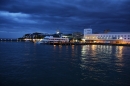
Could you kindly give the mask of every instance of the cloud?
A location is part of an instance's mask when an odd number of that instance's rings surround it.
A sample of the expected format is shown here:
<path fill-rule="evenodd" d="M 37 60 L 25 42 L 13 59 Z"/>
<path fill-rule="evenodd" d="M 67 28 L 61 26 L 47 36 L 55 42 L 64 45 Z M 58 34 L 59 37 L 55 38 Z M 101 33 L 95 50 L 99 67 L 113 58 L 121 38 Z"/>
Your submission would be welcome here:
<path fill-rule="evenodd" d="M 3 29 L 7 31 L 16 30 L 22 31 L 23 30 L 28 33 L 28 30 L 33 32 L 34 31 L 52 32 L 52 33 L 59 28 L 61 31 L 70 33 L 71 32 L 78 31 L 83 32 L 83 29 L 91 26 L 94 30 L 99 32 L 103 30 L 104 29 L 109 28 L 113 30 L 111 31 L 130 31 L 129 27 L 130 29 L 130 10 L 129 12 L 130 6 L 130 1 L 128 0 L 37 0 L 1 0 L 0 3 L 0 27 L 2 31 Z"/>
<path fill-rule="evenodd" d="M 29 14 L 19 13 L 12 13 L 5 11 L 0 11 L 0 17 L 2 17 L 10 21 L 16 22 L 19 23 L 33 23 L 31 24 L 36 23 L 34 20 L 29 19 L 31 16 Z"/>
<path fill-rule="evenodd" d="M 27 17 L 31 17 L 27 14 L 19 13 L 12 13 L 5 11 L 0 11 L 0 16 L 7 17 L 21 17 L 19 18 Z"/>

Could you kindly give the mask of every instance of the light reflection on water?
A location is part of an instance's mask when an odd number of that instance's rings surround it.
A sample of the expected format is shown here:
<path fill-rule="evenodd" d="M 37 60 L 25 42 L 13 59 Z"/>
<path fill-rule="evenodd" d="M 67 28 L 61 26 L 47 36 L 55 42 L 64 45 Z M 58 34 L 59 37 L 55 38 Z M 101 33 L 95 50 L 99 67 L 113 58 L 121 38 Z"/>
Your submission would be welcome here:
<path fill-rule="evenodd" d="M 114 63 L 118 66 L 123 67 L 124 65 L 124 63 L 122 63 L 123 59 L 123 46 L 116 46 L 116 51 L 115 49 L 116 53 L 115 51 L 115 56 L 117 59 L 116 63 Z"/>
<path fill-rule="evenodd" d="M 113 59 L 114 54 L 116 58 L 115 61 L 116 63 L 117 61 L 119 66 L 123 66 L 122 60 L 123 56 L 122 58 L 123 52 L 123 46 L 115 46 L 114 50 L 113 48 L 112 50 L 112 46 L 104 45 L 85 45 L 87 46 L 82 46 L 81 53 L 81 60 L 83 64 L 89 62 L 90 61 L 94 63 L 95 62 L 110 63 L 110 60 Z"/>
<path fill-rule="evenodd" d="M 13 44 L 6 42 L 8 43 L 1 43 L 0 48 L 4 50 L 0 51 L 0 66 L 1 70 L 0 71 L 0 75 L 2 78 L 0 77 L 0 81 L 2 81 L 3 85 L 3 86 L 7 86 L 11 84 L 15 84 L 11 86 L 16 86 L 17 84 L 20 86 L 53 86 L 82 86 L 86 86 L 86 85 L 90 86 L 94 85 L 104 86 L 109 85 L 107 86 L 114 85 L 112 86 L 119 85 L 123 86 L 128 85 L 130 85 L 129 83 L 130 73 L 129 75 L 130 69 L 130 47 L 122 46 L 99 45 L 39 45 L 28 43 L 11 43 Z M 23 81 L 27 83 L 25 83 L 21 82 Z"/>
<path fill-rule="evenodd" d="M 123 73 L 124 72 L 123 67 L 125 63 L 123 61 L 124 55 L 123 57 L 123 52 L 124 46 L 117 46 L 101 45 L 84 45 L 86 46 L 82 46 L 81 53 L 81 62 L 80 67 L 82 70 L 83 71 L 82 76 L 84 76 L 84 79 L 91 78 L 95 79 L 96 81 L 100 81 L 101 79 L 101 82 L 110 83 L 108 84 L 112 83 L 115 83 L 119 85 L 122 78 L 123 77 L 118 77 L 116 76 L 119 74 L 117 73 Z M 111 75 L 107 74 L 113 71 L 114 71 L 114 72 L 118 74 L 112 75 L 114 76 L 118 78 L 115 81 L 112 79 L 108 81 L 105 79 L 109 79 Z M 92 72 L 89 74 L 87 73 Z M 122 75 L 124 74 L 120 74 Z M 128 76 L 130 76 L 129 74 Z"/>

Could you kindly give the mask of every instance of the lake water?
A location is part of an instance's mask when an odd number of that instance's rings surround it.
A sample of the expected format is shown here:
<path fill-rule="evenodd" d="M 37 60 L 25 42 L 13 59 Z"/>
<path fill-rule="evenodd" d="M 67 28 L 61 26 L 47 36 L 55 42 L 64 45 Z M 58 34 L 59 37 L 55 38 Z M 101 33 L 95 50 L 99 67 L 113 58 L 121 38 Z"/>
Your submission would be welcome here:
<path fill-rule="evenodd" d="M 69 45 L 57 46 L 51 45 L 35 44 L 28 42 L 0 42 L 0 86 L 126 86 L 130 85 L 130 47 L 124 46 L 119 46 L 99 45 Z"/>

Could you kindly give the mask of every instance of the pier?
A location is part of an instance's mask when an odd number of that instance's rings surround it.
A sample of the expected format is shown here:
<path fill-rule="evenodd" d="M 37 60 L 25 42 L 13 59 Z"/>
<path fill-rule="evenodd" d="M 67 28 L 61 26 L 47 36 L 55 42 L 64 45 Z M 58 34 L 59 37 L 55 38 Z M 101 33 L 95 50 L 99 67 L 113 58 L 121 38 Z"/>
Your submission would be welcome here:
<path fill-rule="evenodd" d="M 13 42 L 18 41 L 23 41 L 25 40 L 17 39 L 5 38 L 0 38 L 1 43 L 2 42 L 6 42 L 6 41 L 10 42 L 15 41 Z"/>

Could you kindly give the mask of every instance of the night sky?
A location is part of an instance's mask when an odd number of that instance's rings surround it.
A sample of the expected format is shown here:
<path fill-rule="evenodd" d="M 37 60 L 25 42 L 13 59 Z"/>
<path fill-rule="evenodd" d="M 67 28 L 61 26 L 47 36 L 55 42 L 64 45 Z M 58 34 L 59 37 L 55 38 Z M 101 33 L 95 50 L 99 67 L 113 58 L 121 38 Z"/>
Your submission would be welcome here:
<path fill-rule="evenodd" d="M 94 32 L 102 32 L 106 29 L 108 29 L 113 32 L 130 32 L 130 0 L 0 0 L 0 38 L 14 38 L 21 37 L 26 33 L 40 32 L 43 33 L 55 33 L 57 29 L 63 33 L 82 32 L 83 34 L 83 30 L 90 27 L 92 28 Z"/>

